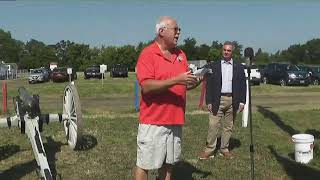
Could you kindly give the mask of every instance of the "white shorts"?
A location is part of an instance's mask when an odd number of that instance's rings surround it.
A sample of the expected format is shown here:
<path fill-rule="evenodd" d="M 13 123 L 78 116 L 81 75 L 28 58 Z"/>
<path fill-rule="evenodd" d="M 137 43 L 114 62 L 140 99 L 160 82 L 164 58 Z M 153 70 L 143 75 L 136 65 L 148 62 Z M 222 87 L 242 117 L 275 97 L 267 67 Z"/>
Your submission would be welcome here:
<path fill-rule="evenodd" d="M 173 164 L 177 163 L 180 159 L 181 151 L 181 141 L 182 127 L 181 125 L 171 126 L 167 126 L 144 124 L 139 124 L 138 130 L 137 141 L 137 161 L 136 165 L 141 168 L 146 170 L 157 169 L 161 168 L 164 163 L 169 164 Z"/>

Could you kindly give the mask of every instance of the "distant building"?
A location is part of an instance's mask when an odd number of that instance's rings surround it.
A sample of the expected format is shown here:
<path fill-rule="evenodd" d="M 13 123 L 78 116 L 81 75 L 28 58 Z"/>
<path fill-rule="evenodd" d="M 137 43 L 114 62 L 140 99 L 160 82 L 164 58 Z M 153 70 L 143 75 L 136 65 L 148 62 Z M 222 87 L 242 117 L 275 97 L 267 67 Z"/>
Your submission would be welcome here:
<path fill-rule="evenodd" d="M 16 63 L 6 63 L 2 61 L 0 65 L 0 78 L 1 80 L 6 79 L 16 79 L 17 77 L 17 70 L 18 68 Z"/>
<path fill-rule="evenodd" d="M 4 64 L 0 64 L 0 78 L 1 80 L 6 79 L 7 76 L 8 66 Z"/>
<path fill-rule="evenodd" d="M 58 66 L 58 63 L 56 62 L 50 62 L 49 68 L 52 70 Z"/>

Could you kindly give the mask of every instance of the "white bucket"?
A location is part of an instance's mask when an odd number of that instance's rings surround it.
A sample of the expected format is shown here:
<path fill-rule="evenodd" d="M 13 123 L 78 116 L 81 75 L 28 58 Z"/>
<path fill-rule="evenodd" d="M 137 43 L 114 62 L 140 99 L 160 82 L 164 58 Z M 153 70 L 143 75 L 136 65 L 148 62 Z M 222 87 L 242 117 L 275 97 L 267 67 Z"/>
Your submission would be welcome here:
<path fill-rule="evenodd" d="M 307 134 L 296 134 L 292 136 L 292 140 L 295 144 L 295 161 L 298 162 L 306 164 L 306 163 L 310 162 L 313 158 L 314 137 L 313 135 Z"/>

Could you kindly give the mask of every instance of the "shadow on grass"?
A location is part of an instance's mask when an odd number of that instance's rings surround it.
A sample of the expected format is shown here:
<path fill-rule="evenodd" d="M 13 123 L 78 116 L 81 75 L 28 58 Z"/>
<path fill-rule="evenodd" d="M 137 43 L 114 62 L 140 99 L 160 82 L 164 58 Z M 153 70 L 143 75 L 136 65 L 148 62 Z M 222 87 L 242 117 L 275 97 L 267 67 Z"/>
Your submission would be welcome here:
<path fill-rule="evenodd" d="M 238 148 L 242 145 L 241 144 L 240 140 L 236 139 L 235 139 L 231 137 L 229 141 L 229 150 L 231 151 L 236 148 Z M 219 137 L 218 136 L 217 141 L 215 152 L 216 152 L 220 149 L 221 143 L 221 137 Z"/>
<path fill-rule="evenodd" d="M 20 151 L 20 147 L 17 145 L 3 145 L 5 146 L 1 146 L 0 149 L 0 161 L 1 161 L 15 154 Z"/>
<path fill-rule="evenodd" d="M 61 178 L 60 174 L 57 174 L 55 161 L 56 163 L 56 153 L 60 152 L 62 146 L 66 145 L 66 143 L 63 143 L 55 141 L 54 140 L 51 136 L 48 136 L 47 138 L 46 136 L 47 142 L 43 144 L 46 154 L 47 159 L 51 172 L 53 179 L 61 179 Z M 14 166 L 9 169 L 4 171 L 5 172 L 0 172 L 0 179 L 20 179 L 27 174 L 35 170 L 38 166 L 35 160 Z M 92 148 L 97 145 L 97 141 L 96 138 L 90 135 L 84 135 L 81 141 L 77 150 L 87 150 Z M 16 153 L 20 150 L 19 146 L 13 145 L 7 145 L 9 146 L 4 146 L 0 147 L 0 160 L 3 160 Z"/>
<path fill-rule="evenodd" d="M 28 162 L 14 166 L 9 169 L 6 170 L 2 172 L 0 172 L 0 179 L 6 180 L 15 179 L 20 179 L 31 172 L 35 170 L 37 166 L 37 164 L 35 160 L 33 160 Z"/>
<path fill-rule="evenodd" d="M 316 179 L 320 179 L 320 170 L 318 170 L 296 162 L 284 156 L 278 154 L 274 148 L 273 146 L 268 146 L 268 147 L 270 151 L 275 157 L 279 163 L 283 166 L 284 170 L 286 171 L 288 176 L 289 176 L 294 180 L 308 179 L 309 180 Z"/>
<path fill-rule="evenodd" d="M 285 124 L 277 114 L 268 110 L 264 107 L 260 106 L 257 106 L 259 112 L 266 117 L 270 119 L 284 131 L 288 133 L 291 136 L 295 134 L 299 134 L 300 132 L 289 125 Z M 319 139 L 320 137 L 320 131 L 313 129 L 307 129 L 305 132 L 305 133 L 313 135 L 315 139 Z M 320 150 L 318 144 L 315 144 L 314 149 L 314 153 L 317 154 L 315 155 L 320 154 Z M 289 153 L 288 155 L 293 161 L 295 158 L 295 154 L 293 153 Z"/>
<path fill-rule="evenodd" d="M 265 117 L 270 119 L 279 127 L 284 131 L 288 133 L 291 136 L 295 134 L 301 133 L 300 132 L 289 125 L 283 122 L 279 116 L 275 113 L 271 111 L 266 108 L 261 106 L 257 106 L 259 112 Z"/>
<path fill-rule="evenodd" d="M 310 134 L 312 134 L 313 135 L 315 139 L 320 139 L 320 131 L 313 129 L 307 129 L 305 132 L 305 133 Z"/>
<path fill-rule="evenodd" d="M 48 142 L 44 143 L 44 148 L 47 156 L 47 160 L 50 168 L 53 179 L 56 179 L 57 175 L 60 177 L 59 173 L 58 175 L 56 169 L 56 165 L 55 163 L 57 159 L 55 157 L 56 153 L 61 151 L 61 147 L 64 145 L 66 145 L 66 143 L 64 143 L 58 142 L 53 140 L 51 136 L 47 137 L 46 136 L 47 141 Z"/>
<path fill-rule="evenodd" d="M 240 140 L 232 138 L 230 138 L 229 143 L 229 149 L 230 151 L 236 148 L 238 148 L 242 145 L 241 144 Z"/>
<path fill-rule="evenodd" d="M 97 144 L 98 143 L 96 138 L 94 136 L 90 135 L 83 135 L 78 145 L 78 142 L 77 145 L 75 149 L 77 151 L 84 151 L 94 148 Z"/>
<path fill-rule="evenodd" d="M 208 179 L 208 175 L 209 176 L 213 174 L 210 172 L 202 171 L 198 169 L 189 163 L 184 161 L 181 161 L 174 166 L 172 174 L 172 179 L 175 180 L 193 180 L 192 176 L 193 174 L 197 174 L 197 176 L 200 176 L 200 179 Z"/>
<path fill-rule="evenodd" d="M 0 173 L 0 179 L 19 179 L 26 175 L 35 170 L 38 166 L 35 160 L 33 160 L 28 162 L 11 167 L 11 168 Z M 51 137 L 46 137 L 47 141 L 47 142 L 43 144 L 46 154 L 47 160 L 53 177 L 55 180 L 57 175 L 56 170 L 55 160 L 56 161 L 55 155 L 56 153 L 61 151 L 61 146 L 66 144 L 64 144 L 59 142 L 55 142 Z M 2 160 L 16 153 L 20 150 L 19 146 L 13 145 L 15 146 L 5 146 L 0 148 L 0 154 L 1 160 Z"/>

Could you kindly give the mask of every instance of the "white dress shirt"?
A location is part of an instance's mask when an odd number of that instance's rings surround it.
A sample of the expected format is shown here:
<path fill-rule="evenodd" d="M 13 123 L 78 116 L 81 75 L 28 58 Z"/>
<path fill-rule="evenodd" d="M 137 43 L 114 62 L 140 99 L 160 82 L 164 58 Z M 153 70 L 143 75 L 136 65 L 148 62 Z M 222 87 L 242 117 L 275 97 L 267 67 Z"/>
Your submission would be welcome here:
<path fill-rule="evenodd" d="M 221 66 L 222 80 L 222 84 L 221 93 L 232 93 L 232 86 L 233 70 L 233 61 L 232 59 L 228 61 L 222 60 L 221 61 Z"/>

